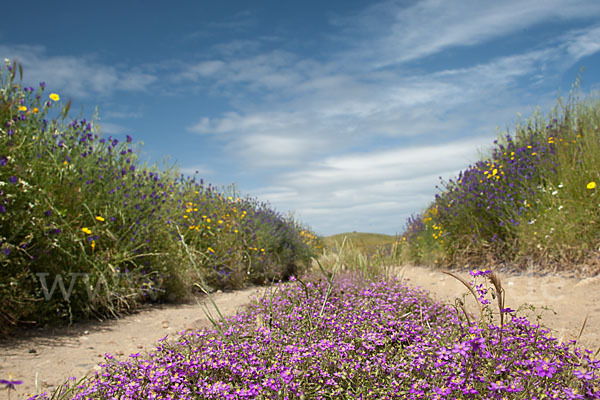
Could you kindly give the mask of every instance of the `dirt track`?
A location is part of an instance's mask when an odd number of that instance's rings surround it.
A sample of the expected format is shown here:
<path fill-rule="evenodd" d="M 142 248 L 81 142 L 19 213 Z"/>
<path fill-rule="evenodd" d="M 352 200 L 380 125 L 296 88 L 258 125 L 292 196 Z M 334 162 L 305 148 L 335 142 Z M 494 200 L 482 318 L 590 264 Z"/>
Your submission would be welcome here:
<path fill-rule="evenodd" d="M 162 305 L 146 309 L 118 320 L 110 320 L 99 322 L 80 323 L 68 328 L 63 328 L 52 331 L 33 332 L 23 337 L 5 342 L 0 342 L 0 379 L 7 379 L 10 374 L 17 380 L 23 380 L 23 384 L 16 386 L 17 391 L 12 393 L 11 399 L 27 398 L 26 394 L 33 394 L 49 391 L 72 376 L 80 378 L 94 370 L 98 363 L 103 361 L 105 353 L 110 353 L 121 360 L 133 353 L 151 351 L 157 346 L 157 341 L 166 335 L 177 338 L 177 332 L 188 329 L 194 330 L 210 326 L 210 321 L 206 318 L 202 304 L 206 303 L 213 316 L 217 316 L 216 312 L 207 300 L 203 298 L 204 302 L 178 305 Z M 251 288 L 239 291 L 213 294 L 213 297 L 220 311 L 226 316 L 233 316 L 256 295 L 260 296 L 264 289 Z M 0 390 L 0 399 L 6 394 Z"/>
<path fill-rule="evenodd" d="M 505 291 L 505 306 L 516 310 L 522 304 L 527 303 L 537 307 L 535 312 L 529 310 L 524 312 L 530 321 L 536 322 L 537 314 L 543 312 L 541 323 L 552 329 L 551 335 L 566 342 L 571 339 L 576 339 L 580 331 L 586 316 L 588 317 L 585 328 L 578 343 L 583 347 L 596 351 L 600 346 L 600 276 L 582 279 L 555 274 L 542 275 L 531 271 L 520 274 L 498 273 Z M 397 274 L 405 279 L 413 286 L 419 286 L 429 291 L 438 299 L 445 302 L 454 303 L 454 299 L 469 291 L 464 285 L 454 278 L 438 270 L 420 267 L 406 266 L 398 269 Z M 466 297 L 468 309 L 475 314 L 477 309 L 474 297 L 470 294 Z M 472 278 L 467 271 L 453 272 L 469 282 Z M 548 306 L 556 312 L 541 310 L 542 306 Z"/>
<path fill-rule="evenodd" d="M 85 323 L 53 331 L 35 332 L 7 342 L 0 342 L 0 379 L 6 379 L 11 375 L 16 379 L 25 381 L 12 394 L 13 399 L 27 398 L 26 394 L 32 394 L 50 390 L 71 376 L 81 377 L 90 372 L 103 360 L 104 353 L 110 353 L 122 360 L 132 353 L 150 351 L 156 346 L 158 340 L 166 335 L 177 336 L 177 332 L 187 329 L 196 329 L 210 325 L 200 304 L 177 305 L 159 306 L 117 320 Z M 587 314 L 588 320 L 579 344 L 595 351 L 600 345 L 600 277 L 583 279 L 571 278 L 558 275 L 513 274 L 499 273 L 506 292 L 506 305 L 515 309 L 522 303 L 530 303 L 537 307 L 548 305 L 558 313 L 545 312 L 542 319 L 543 323 L 553 328 L 553 336 L 567 340 L 576 338 Z M 396 270 L 410 284 L 428 290 L 440 301 L 452 302 L 467 290 L 460 282 L 438 270 L 408 266 Z M 264 289 L 253 288 L 235 292 L 215 294 L 215 300 L 220 310 L 227 316 L 233 315 L 251 300 L 252 296 L 261 294 Z M 467 298 L 467 305 L 475 306 L 470 294 Z M 460 276 L 469 279 L 468 272 L 460 272 Z M 535 321 L 535 314 L 529 313 L 531 321 Z"/>

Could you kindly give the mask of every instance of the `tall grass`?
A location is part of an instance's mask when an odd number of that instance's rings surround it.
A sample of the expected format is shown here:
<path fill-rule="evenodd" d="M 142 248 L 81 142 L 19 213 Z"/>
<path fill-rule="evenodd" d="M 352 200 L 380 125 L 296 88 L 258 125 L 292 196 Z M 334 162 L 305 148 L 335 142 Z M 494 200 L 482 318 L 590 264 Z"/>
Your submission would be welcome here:
<path fill-rule="evenodd" d="M 331 275 L 336 268 L 342 271 L 349 271 L 357 274 L 368 280 L 377 279 L 381 277 L 390 277 L 393 271 L 400 261 L 398 257 L 398 250 L 396 241 L 389 242 L 391 237 L 387 235 L 383 235 L 371 236 L 371 234 L 367 234 L 369 239 L 366 246 L 364 241 L 359 240 L 366 234 L 340 234 L 324 238 L 325 248 L 318 258 L 313 259 L 312 265 L 314 270 L 318 266 L 327 274 Z"/>
<path fill-rule="evenodd" d="M 129 135 L 124 138 L 104 137 L 93 120 L 73 119 L 69 116 L 70 101 L 64 104 L 57 93 L 46 93 L 44 82 L 37 88 L 21 86 L 22 70 L 18 64 L 6 61 L 0 72 L 0 292 L 0 335 L 23 323 L 40 325 L 48 322 L 114 315 L 129 311 L 146 301 L 173 301 L 186 298 L 201 277 L 211 290 L 240 288 L 248 284 L 260 284 L 289 277 L 305 268 L 312 256 L 316 235 L 293 219 L 282 215 L 256 199 L 240 196 L 234 189 L 220 190 L 200 179 L 179 174 L 176 168 L 167 166 L 163 169 L 140 162 L 137 149 Z M 185 243 L 191 250 L 199 269 L 194 269 L 184 248 Z M 60 291 L 60 283 L 64 284 L 66 295 Z"/>
<path fill-rule="evenodd" d="M 600 236 L 598 216 L 600 205 L 596 184 L 600 182 L 600 100 L 592 96 L 582 99 L 574 92 L 566 103 L 559 99 L 553 110 L 544 118 L 539 111 L 523 123 L 518 124 L 513 135 L 507 134 L 495 141 L 489 157 L 464 170 L 454 179 L 442 183 L 442 190 L 424 212 L 410 219 L 401 241 L 400 251 L 404 260 L 418 263 L 455 265 L 474 264 L 482 262 L 507 263 L 520 266 L 533 262 L 558 270 L 577 263 L 589 273 L 597 271 Z"/>

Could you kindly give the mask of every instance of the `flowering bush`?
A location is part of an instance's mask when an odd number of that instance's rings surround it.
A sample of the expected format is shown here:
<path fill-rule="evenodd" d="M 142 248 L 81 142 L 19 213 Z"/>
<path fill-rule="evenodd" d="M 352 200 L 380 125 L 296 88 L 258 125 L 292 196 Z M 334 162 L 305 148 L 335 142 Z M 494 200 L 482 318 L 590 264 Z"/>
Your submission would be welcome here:
<path fill-rule="evenodd" d="M 442 183 L 440 192 L 424 213 L 409 220 L 402 241 L 405 258 L 417 262 L 432 262 L 421 254 L 434 255 L 435 259 L 450 264 L 461 264 L 486 261 L 524 263 L 530 261 L 548 264 L 581 262 L 594 257 L 600 243 L 600 232 L 597 228 L 597 215 L 600 205 L 595 195 L 597 181 L 600 175 L 600 104 L 595 98 L 582 101 L 576 99 L 565 105 L 559 103 L 546 122 L 536 114 L 524 127 L 518 126 L 514 136 L 508 135 L 495 142 L 489 157 L 464 170 L 454 179 Z"/>
<path fill-rule="evenodd" d="M 228 196 L 201 180 L 178 174 L 175 168 L 163 170 L 141 163 L 131 137 L 120 138 L 102 136 L 93 120 L 69 120 L 70 101 L 57 110 L 61 100 L 58 93 L 45 94 L 45 83 L 40 83 L 39 88 L 23 87 L 16 82 L 19 65 L 6 61 L 0 72 L 0 264 L 0 279 L 0 334 L 5 333 L 24 319 L 40 324 L 54 320 L 68 320 L 118 314 L 146 301 L 168 301 L 185 297 L 199 280 L 204 280 L 208 290 L 239 288 L 247 284 L 286 278 L 300 271 L 310 260 L 313 250 L 303 241 L 299 224 L 251 198 L 242 198 L 234 191 Z M 192 253 L 192 260 L 184 249 L 185 244 Z"/>

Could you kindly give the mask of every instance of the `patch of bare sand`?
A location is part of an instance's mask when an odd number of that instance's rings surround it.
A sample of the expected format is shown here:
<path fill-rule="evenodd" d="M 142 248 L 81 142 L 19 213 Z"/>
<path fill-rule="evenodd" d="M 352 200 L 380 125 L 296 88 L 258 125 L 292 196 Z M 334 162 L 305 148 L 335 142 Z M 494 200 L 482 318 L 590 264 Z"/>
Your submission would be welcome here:
<path fill-rule="evenodd" d="M 537 314 L 542 313 L 540 323 L 551 329 L 551 336 L 561 339 L 565 343 L 572 339 L 577 339 L 583 323 L 587 315 L 587 323 L 577 345 L 595 351 L 600 347 L 600 276 L 584 279 L 555 274 L 541 274 L 530 271 L 521 274 L 497 272 L 505 292 L 505 306 L 516 310 L 522 304 L 530 304 L 536 307 L 535 311 L 527 310 L 522 313 L 532 322 L 537 322 Z M 467 288 L 455 278 L 443 273 L 442 270 L 416 266 L 404 266 L 397 269 L 395 273 L 409 284 L 429 291 L 434 298 L 448 304 L 454 304 L 456 298 L 468 292 Z M 466 298 L 467 309 L 474 315 L 478 315 L 475 299 L 470 293 Z M 473 279 L 467 271 L 450 271 L 469 282 Z M 551 308 L 554 312 L 541 310 L 545 306 Z M 492 304 L 493 310 L 497 312 L 496 304 Z M 482 278 L 478 278 L 478 283 L 484 282 Z"/>
<path fill-rule="evenodd" d="M 105 353 L 111 353 L 118 360 L 125 360 L 130 354 L 139 352 L 144 353 L 154 350 L 162 337 L 177 338 L 177 332 L 189 329 L 194 330 L 210 326 L 202 304 L 206 304 L 214 317 L 218 316 L 206 297 L 202 297 L 199 302 L 176 305 L 156 305 L 117 320 L 108 320 L 101 322 L 78 323 L 66 328 L 26 332 L 20 337 L 0 342 L 0 378 L 5 379 L 11 374 L 15 380 L 22 380 L 23 384 L 16 386 L 17 390 L 11 393 L 11 399 L 25 399 L 30 395 L 46 391 L 50 393 L 57 386 L 72 376 L 80 378 L 93 371 L 98 364 L 103 361 Z M 243 290 L 214 294 L 213 298 L 222 314 L 227 317 L 234 315 L 250 302 L 253 296 L 259 297 L 264 290 L 259 288 L 250 288 Z M 0 397 L 5 395 L 5 390 L 1 390 Z"/>

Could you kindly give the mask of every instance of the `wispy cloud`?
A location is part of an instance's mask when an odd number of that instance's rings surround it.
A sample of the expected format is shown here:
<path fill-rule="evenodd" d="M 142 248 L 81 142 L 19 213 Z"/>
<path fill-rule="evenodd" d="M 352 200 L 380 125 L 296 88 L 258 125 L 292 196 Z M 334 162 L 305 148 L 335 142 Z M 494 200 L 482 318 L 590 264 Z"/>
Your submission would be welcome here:
<path fill-rule="evenodd" d="M 438 67 L 412 70 L 404 66 L 412 61 L 433 56 L 451 47 L 478 45 L 543 23 L 600 14 L 600 6 L 589 7 L 589 2 L 503 2 L 499 3 L 426 1 L 407 7 L 389 1 L 370 8 L 360 16 L 334 22 L 346 28 L 347 38 L 356 38 L 354 45 L 330 54 L 328 58 L 318 60 L 287 52 L 271 51 L 244 56 L 221 56 L 197 63 L 184 72 L 193 81 L 227 89 L 231 96 L 233 109 L 218 116 L 202 116 L 189 130 L 196 133 L 214 135 L 222 141 L 224 149 L 248 168 L 279 168 L 266 174 L 269 185 L 250 191 L 282 209 L 294 209 L 308 222 L 320 227 L 323 233 L 335 233 L 369 221 L 376 231 L 398 232 L 409 214 L 424 207 L 431 201 L 439 176 L 451 178 L 478 156 L 477 149 L 487 147 L 496 134 L 496 126 L 514 121 L 518 111 L 527 112 L 541 100 L 528 94 L 533 87 L 556 95 L 554 83 L 564 71 L 580 59 L 598 51 L 597 27 L 587 27 L 519 51 L 495 55 L 451 68 Z M 387 140 L 394 145 L 386 150 L 380 150 Z M 364 41 L 357 36 L 366 33 Z"/>
<path fill-rule="evenodd" d="M 357 19 L 337 18 L 334 22 L 352 32 L 363 31 L 377 35 L 374 39 L 371 34 L 368 41 L 363 41 L 359 57 L 367 56 L 380 66 L 395 64 L 418 59 L 436 54 L 448 48 L 459 46 L 471 46 L 483 43 L 492 39 L 515 33 L 538 24 L 577 18 L 582 19 L 590 19 L 600 15 L 600 3 L 581 0 L 556 0 L 538 1 L 509 0 L 498 2 L 472 0 L 464 1 L 422 0 L 408 7 L 396 1 L 379 3 L 371 7 Z"/>
<path fill-rule="evenodd" d="M 314 68 L 323 72 L 321 76 L 313 71 L 312 76 L 304 76 L 298 85 L 287 84 L 284 89 L 268 91 L 259 102 L 239 102 L 238 110 L 226 112 L 219 116 L 204 116 L 187 129 L 194 133 L 216 135 L 223 141 L 225 148 L 252 167 L 290 166 L 311 161 L 328 152 L 343 151 L 362 145 L 368 145 L 382 137 L 409 137 L 415 140 L 446 140 L 457 135 L 464 135 L 468 129 L 475 134 L 483 131 L 492 132 L 499 121 L 478 121 L 478 114 L 482 118 L 490 104 L 515 96 L 515 87 L 521 85 L 520 79 L 536 74 L 550 58 L 551 49 L 503 57 L 484 63 L 457 69 L 403 76 L 399 73 L 379 76 L 375 79 L 366 79 L 362 76 L 328 71 L 328 65 Z M 247 86 L 260 85 L 269 74 L 270 67 L 247 78 Z M 494 104 L 504 109 L 493 110 L 496 116 L 514 117 L 513 100 L 508 107 Z M 475 128 L 473 123 L 468 123 L 462 114 L 466 108 L 472 111 L 471 121 L 483 124 Z M 290 64 L 288 74 L 301 77 L 302 71 Z M 228 74 L 221 69 L 217 74 Z M 246 64 L 243 59 L 237 64 Z"/>
<path fill-rule="evenodd" d="M 596 53 L 600 51 L 600 26 L 596 26 L 591 28 L 579 30 L 568 34 L 566 37 L 565 45 L 571 64 L 585 57 Z"/>
<path fill-rule="evenodd" d="M 55 90 L 60 90 L 70 96 L 81 98 L 92 96 L 107 96 L 119 91 L 142 91 L 157 80 L 156 76 L 139 68 L 125 69 L 103 64 L 90 55 L 76 56 L 61 56 L 49 55 L 44 47 L 28 45 L 12 46 L 0 45 L 0 56 L 19 61 L 27 72 L 27 76 L 42 77 Z"/>
<path fill-rule="evenodd" d="M 174 136 L 186 132 L 199 136 L 192 142 L 204 144 L 202 165 L 193 149 L 181 149 L 188 161 L 181 172 L 230 179 L 225 175 L 249 177 L 244 191 L 270 201 L 281 210 L 293 209 L 323 234 L 363 227 L 390 233 L 401 230 L 407 215 L 428 205 L 440 175 L 449 178 L 473 160 L 478 148 L 490 144 L 498 124 L 511 125 L 518 111 L 525 113 L 539 103 L 544 107 L 554 100 L 559 83 L 568 69 L 600 51 L 600 3 L 587 0 L 544 0 L 468 1 L 423 0 L 407 2 L 389 0 L 330 19 L 334 32 L 317 33 L 306 42 L 319 42 L 319 51 L 306 52 L 307 46 L 295 46 L 277 37 L 263 36 L 258 13 L 242 10 L 191 33 L 177 35 L 194 49 L 179 58 L 157 61 L 151 65 L 108 64 L 93 53 L 59 56 L 40 46 L 0 45 L 0 57 L 18 58 L 24 65 L 28 76 L 41 77 L 54 89 L 71 96 L 104 100 L 100 123 L 105 133 L 122 134 L 153 106 L 140 104 L 138 109 L 125 106 L 117 96 L 126 92 L 159 94 L 159 100 L 188 102 L 174 113 L 179 113 L 200 98 L 194 117 L 177 115 L 172 124 Z M 522 32 L 539 32 L 554 24 L 561 25 L 560 34 L 520 40 Z M 503 43 L 499 51 L 487 50 L 487 45 Z M 218 101 L 207 107 L 202 95 Z"/>
<path fill-rule="evenodd" d="M 348 154 L 336 157 L 328 157 L 305 166 L 297 171 L 275 175 L 278 184 L 253 191 L 280 209 L 294 209 L 303 220 L 320 227 L 321 233 L 328 234 L 354 229 L 358 220 L 364 227 L 367 220 L 375 230 L 392 233 L 400 231 L 405 218 L 411 213 L 424 208 L 431 200 L 440 176 L 448 180 L 477 157 L 476 149 L 488 145 L 490 137 L 467 140 L 463 140 L 436 145 L 413 147 L 399 147 L 385 151 Z"/>

